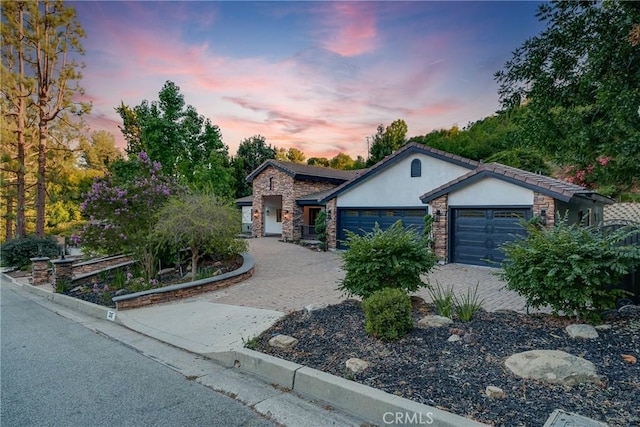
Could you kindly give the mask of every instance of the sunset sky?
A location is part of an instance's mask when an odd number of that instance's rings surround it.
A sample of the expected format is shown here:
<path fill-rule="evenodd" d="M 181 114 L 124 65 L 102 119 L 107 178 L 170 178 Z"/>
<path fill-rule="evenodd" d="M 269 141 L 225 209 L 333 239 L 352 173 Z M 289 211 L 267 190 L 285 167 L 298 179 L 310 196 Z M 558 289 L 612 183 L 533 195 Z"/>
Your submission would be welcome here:
<path fill-rule="evenodd" d="M 86 33 L 83 86 L 94 107 L 88 120 L 92 130 L 106 130 L 114 134 L 120 146 L 125 144 L 118 127 L 120 119 L 114 109 L 121 101 L 130 106 L 155 100 L 166 79 L 177 83 L 188 104 L 221 128 L 223 139 L 234 155 L 240 140 L 261 133 L 272 146 L 300 148 L 307 156 L 333 156 L 339 152 L 366 156 L 366 137 L 375 134 L 378 124 L 388 125 L 397 118 L 407 121 L 410 136 L 421 135 L 436 129 L 463 126 L 494 113 L 498 109 L 497 86 L 492 77 L 511 56 L 512 51 L 543 28 L 535 17 L 536 2 L 241 2 L 196 1 L 164 2 L 83 1 L 71 2 Z"/>

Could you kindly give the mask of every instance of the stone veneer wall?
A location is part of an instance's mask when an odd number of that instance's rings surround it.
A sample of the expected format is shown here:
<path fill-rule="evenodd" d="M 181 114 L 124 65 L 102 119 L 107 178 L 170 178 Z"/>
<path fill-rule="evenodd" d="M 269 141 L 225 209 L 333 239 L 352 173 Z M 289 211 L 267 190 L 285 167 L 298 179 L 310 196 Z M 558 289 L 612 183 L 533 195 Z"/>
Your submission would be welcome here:
<path fill-rule="evenodd" d="M 75 275 L 88 273 L 101 270 L 105 268 L 121 264 L 127 262 L 132 261 L 131 256 L 127 255 L 120 255 L 111 257 L 81 262 L 73 264 L 73 274 Z"/>
<path fill-rule="evenodd" d="M 253 275 L 255 262 L 252 256 L 246 253 L 241 255 L 244 260 L 242 266 L 237 270 L 222 275 L 187 283 L 179 284 L 132 294 L 115 297 L 113 299 L 118 310 L 122 310 L 146 306 L 194 296 L 206 292 L 222 289 L 245 280 L 249 278 Z"/>
<path fill-rule="evenodd" d="M 556 206 L 555 199 L 549 196 L 536 192 L 534 192 L 533 217 L 541 214 L 541 210 L 546 210 L 546 227 L 550 227 L 554 226 L 556 218 Z"/>
<path fill-rule="evenodd" d="M 439 221 L 433 223 L 433 235 L 435 243 L 435 253 L 438 260 L 444 262 L 448 262 L 448 218 L 448 193 L 431 202 L 431 213 L 435 218 L 435 214 L 439 209 L 441 213 Z"/>
<path fill-rule="evenodd" d="M 325 209 L 327 213 L 326 229 L 327 239 L 327 244 L 328 248 L 335 249 L 337 248 L 337 199 L 333 198 L 326 203 Z M 331 217 L 329 220 L 329 211 Z"/>
<path fill-rule="evenodd" d="M 336 185 L 324 182 L 306 181 L 295 181 L 293 177 L 270 165 L 253 179 L 252 226 L 252 233 L 254 237 L 264 237 L 263 212 L 264 208 L 263 197 L 268 196 L 282 196 L 282 239 L 295 241 L 301 239 L 301 229 L 304 219 L 304 209 L 296 204 L 296 200 L 302 196 L 337 187 Z M 273 178 L 273 190 L 270 189 L 270 178 Z"/>
<path fill-rule="evenodd" d="M 253 218 L 252 225 L 252 232 L 254 237 L 264 237 L 264 225 L 263 220 L 264 210 L 263 197 L 268 196 L 282 196 L 282 207 L 283 213 L 288 209 L 291 213 L 292 207 L 295 203 L 293 188 L 293 178 L 289 175 L 271 166 L 269 166 L 261 173 L 255 177 L 252 183 L 253 190 L 252 213 Z M 286 230 L 291 227 L 283 214 L 282 230 L 284 235 Z M 270 178 L 273 178 L 273 190 L 270 190 Z"/>
<path fill-rule="evenodd" d="M 296 241 L 301 239 L 301 228 L 304 224 L 304 208 L 295 204 L 295 200 L 301 197 L 318 192 L 332 189 L 336 187 L 336 185 L 331 183 L 311 181 L 295 181 L 294 186 L 294 207 L 292 211 L 293 215 L 291 219 L 292 228 L 292 239 Z"/>

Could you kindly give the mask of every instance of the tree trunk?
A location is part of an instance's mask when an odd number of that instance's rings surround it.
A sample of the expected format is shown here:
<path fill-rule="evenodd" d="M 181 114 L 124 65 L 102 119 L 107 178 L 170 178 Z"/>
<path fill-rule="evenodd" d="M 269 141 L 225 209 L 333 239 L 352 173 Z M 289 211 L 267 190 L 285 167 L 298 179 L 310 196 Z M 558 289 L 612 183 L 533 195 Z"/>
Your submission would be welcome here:
<path fill-rule="evenodd" d="M 197 275 L 198 261 L 199 257 L 198 248 L 196 247 L 191 247 L 191 263 L 192 267 L 191 271 L 192 273 L 192 280 L 196 280 Z"/>
<path fill-rule="evenodd" d="M 5 228 L 5 240 L 9 240 L 13 239 L 13 219 L 14 199 L 13 195 L 9 192 L 6 198 L 6 205 Z"/>
<path fill-rule="evenodd" d="M 41 116 L 39 126 L 39 136 L 38 159 L 38 168 L 36 192 L 36 236 L 40 238 L 44 238 L 45 232 L 45 215 L 46 193 L 46 166 L 47 144 L 47 127 L 46 122 Z M 44 106 L 42 111 L 44 111 Z"/>

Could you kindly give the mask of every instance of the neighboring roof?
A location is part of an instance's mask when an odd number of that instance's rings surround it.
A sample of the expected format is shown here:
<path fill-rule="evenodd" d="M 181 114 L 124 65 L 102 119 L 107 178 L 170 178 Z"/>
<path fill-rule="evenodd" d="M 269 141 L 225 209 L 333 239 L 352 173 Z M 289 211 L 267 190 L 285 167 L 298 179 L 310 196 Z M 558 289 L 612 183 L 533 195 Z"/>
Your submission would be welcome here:
<path fill-rule="evenodd" d="M 487 164 L 481 164 L 474 170 L 443 185 L 421 196 L 420 199 L 426 204 L 439 197 L 464 187 L 487 177 L 491 177 L 515 184 L 549 196 L 561 201 L 567 202 L 576 197 L 586 198 L 608 204 L 613 203 L 612 200 L 584 187 L 546 176 L 507 166 L 497 163 L 491 163 Z"/>
<path fill-rule="evenodd" d="M 252 182 L 255 177 L 265 169 L 270 166 L 274 167 L 291 176 L 296 180 L 322 181 L 336 184 L 340 184 L 353 178 L 360 172 L 357 170 L 340 170 L 323 167 L 276 160 L 272 159 L 266 161 L 246 177 L 247 182 Z"/>
<path fill-rule="evenodd" d="M 335 189 L 329 189 L 318 192 L 306 195 L 296 199 L 297 204 L 302 206 L 307 205 L 316 205 L 321 204 L 320 201 L 324 199 L 327 195 L 331 193 Z"/>
<path fill-rule="evenodd" d="M 367 170 L 363 170 L 359 175 L 337 187 L 324 197 L 320 202 L 324 203 L 350 188 L 371 177 L 383 171 L 408 155 L 419 153 L 441 160 L 471 169 L 477 168 L 479 162 L 433 148 L 423 144 L 415 143 L 409 143 L 404 146 L 395 152 L 387 156 Z"/>
<path fill-rule="evenodd" d="M 239 206 L 251 206 L 252 204 L 253 196 L 251 195 L 236 199 L 236 204 Z"/>
<path fill-rule="evenodd" d="M 605 207 L 604 212 L 604 221 L 621 220 L 632 221 L 640 223 L 640 203 L 615 203 Z"/>

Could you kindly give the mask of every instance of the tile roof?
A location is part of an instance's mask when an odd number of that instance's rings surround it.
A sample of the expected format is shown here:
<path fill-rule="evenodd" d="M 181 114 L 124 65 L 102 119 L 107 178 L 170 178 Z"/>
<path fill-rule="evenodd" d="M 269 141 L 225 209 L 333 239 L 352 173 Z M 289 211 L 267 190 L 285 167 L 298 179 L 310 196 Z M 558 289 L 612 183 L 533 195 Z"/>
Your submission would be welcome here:
<path fill-rule="evenodd" d="M 355 177 L 360 172 L 357 170 L 340 170 L 317 166 L 312 166 L 308 165 L 271 159 L 270 158 L 245 178 L 248 182 L 252 182 L 254 178 L 266 168 L 272 166 L 290 175 L 295 179 L 302 180 L 308 179 L 315 180 L 325 180 L 339 183 L 347 181 Z"/>
<path fill-rule="evenodd" d="M 420 197 L 423 203 L 427 203 L 436 198 L 477 181 L 485 177 L 492 177 L 516 184 L 550 196 L 556 199 L 567 202 L 574 197 L 581 197 L 599 200 L 604 203 L 612 203 L 612 200 L 598 194 L 594 191 L 578 185 L 546 176 L 496 163 L 490 163 L 488 164 L 481 164 L 475 169 L 466 174 L 455 179 L 437 188 L 426 193 Z"/>
<path fill-rule="evenodd" d="M 393 153 L 387 156 L 377 163 L 368 169 L 361 170 L 359 174 L 351 180 L 344 183 L 337 187 L 320 202 L 324 202 L 336 196 L 345 190 L 370 177 L 384 170 L 406 155 L 413 153 L 420 153 L 442 160 L 472 169 L 477 167 L 480 163 L 476 161 L 453 154 L 422 144 L 413 142 L 405 145 L 401 148 Z"/>
<path fill-rule="evenodd" d="M 640 223 L 640 203 L 615 203 L 604 207 L 604 220 L 606 221 L 621 220 L 632 221 Z"/>

